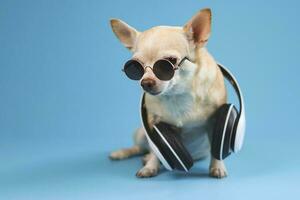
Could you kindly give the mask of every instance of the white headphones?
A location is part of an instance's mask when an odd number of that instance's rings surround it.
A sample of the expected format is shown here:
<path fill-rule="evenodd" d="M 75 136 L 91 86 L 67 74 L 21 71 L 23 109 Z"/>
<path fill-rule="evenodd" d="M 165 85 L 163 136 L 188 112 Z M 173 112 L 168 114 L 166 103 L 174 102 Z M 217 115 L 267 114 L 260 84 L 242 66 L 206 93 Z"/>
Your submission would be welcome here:
<path fill-rule="evenodd" d="M 235 90 L 236 94 L 238 95 L 240 108 L 239 112 L 233 104 L 225 104 L 218 109 L 217 113 L 217 118 L 212 140 L 211 149 L 212 157 L 213 155 L 216 159 L 223 160 L 233 152 L 237 153 L 242 147 L 244 139 L 246 122 L 245 117 L 245 111 L 243 97 L 242 93 L 237 81 L 230 71 L 220 64 L 218 64 L 223 74 L 229 81 Z M 164 122 L 160 122 L 153 125 L 153 129 L 150 128 L 147 122 L 147 110 L 144 104 L 145 100 L 145 94 L 143 94 L 141 100 L 141 115 L 142 123 L 144 127 L 149 145 L 164 166 L 169 170 L 177 169 L 182 170 L 187 172 L 193 165 L 193 160 L 190 154 L 182 143 L 177 128 Z"/>

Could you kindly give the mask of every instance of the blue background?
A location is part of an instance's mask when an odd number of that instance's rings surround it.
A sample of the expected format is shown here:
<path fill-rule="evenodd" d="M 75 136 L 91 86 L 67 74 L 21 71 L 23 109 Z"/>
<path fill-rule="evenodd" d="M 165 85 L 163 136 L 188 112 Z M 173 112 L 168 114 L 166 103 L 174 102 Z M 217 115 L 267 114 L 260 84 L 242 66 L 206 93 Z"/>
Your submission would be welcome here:
<path fill-rule="evenodd" d="M 300 6 L 299 1 L 157 1 L 42 1 L 28 1 L 0 0 L 0 9 L 0 199 L 6 200 L 17 199 L 27 200 L 42 199 L 149 199 L 168 198 L 179 199 L 268 199 L 299 198 L 300 163 L 299 154 L 299 132 L 296 128 L 299 124 L 299 67 L 298 60 L 300 48 L 299 10 Z M 122 147 L 126 147 L 132 144 L 131 136 L 134 129 L 139 126 L 140 121 L 138 113 L 140 89 L 136 82 L 128 81 L 121 71 L 122 64 L 130 57 L 130 53 L 122 46 L 112 33 L 108 22 L 109 18 L 120 18 L 141 31 L 157 25 L 183 25 L 202 7 L 211 7 L 213 12 L 213 29 L 208 48 L 215 58 L 229 67 L 237 77 L 244 92 L 247 116 L 247 134 L 244 148 L 241 153 L 226 160 L 229 176 L 225 179 L 219 180 L 208 177 L 208 160 L 196 164 L 191 173 L 187 174 L 162 171 L 157 177 L 150 179 L 139 179 L 134 176 L 136 172 L 142 165 L 139 157 L 124 161 L 112 162 L 107 157 L 110 151 Z"/>

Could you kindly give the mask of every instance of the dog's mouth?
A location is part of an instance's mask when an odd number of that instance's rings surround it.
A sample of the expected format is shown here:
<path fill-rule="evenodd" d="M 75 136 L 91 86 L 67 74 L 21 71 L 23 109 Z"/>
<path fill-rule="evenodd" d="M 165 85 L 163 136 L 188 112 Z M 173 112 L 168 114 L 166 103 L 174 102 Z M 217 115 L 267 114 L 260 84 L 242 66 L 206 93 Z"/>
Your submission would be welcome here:
<path fill-rule="evenodd" d="M 160 94 L 162 92 L 160 91 L 149 91 L 143 90 L 146 92 L 150 94 L 151 95 L 155 96 Z"/>

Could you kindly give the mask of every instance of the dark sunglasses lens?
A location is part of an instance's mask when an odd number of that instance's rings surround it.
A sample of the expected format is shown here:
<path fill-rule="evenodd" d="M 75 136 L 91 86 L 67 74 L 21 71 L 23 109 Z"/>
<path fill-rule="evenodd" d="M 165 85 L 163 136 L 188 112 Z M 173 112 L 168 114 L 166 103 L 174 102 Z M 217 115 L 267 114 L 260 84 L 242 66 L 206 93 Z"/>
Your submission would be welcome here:
<path fill-rule="evenodd" d="M 142 77 L 144 73 L 144 70 L 142 65 L 138 62 L 134 60 L 130 60 L 125 64 L 124 69 L 124 71 L 128 78 L 132 79 L 133 80 L 140 80 Z"/>
<path fill-rule="evenodd" d="M 156 76 L 161 80 L 167 81 L 168 80 L 172 79 L 173 75 L 174 75 L 174 71 L 173 66 L 169 61 L 165 60 L 158 60 L 154 65 L 153 67 L 153 71 Z"/>

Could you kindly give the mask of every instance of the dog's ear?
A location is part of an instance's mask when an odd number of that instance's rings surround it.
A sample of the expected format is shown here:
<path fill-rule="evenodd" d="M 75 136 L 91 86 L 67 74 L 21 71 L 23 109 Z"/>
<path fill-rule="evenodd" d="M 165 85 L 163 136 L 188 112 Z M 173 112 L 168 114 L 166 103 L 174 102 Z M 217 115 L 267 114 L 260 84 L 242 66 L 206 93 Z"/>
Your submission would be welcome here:
<path fill-rule="evenodd" d="M 186 24 L 183 28 L 184 31 L 187 36 L 188 40 L 192 42 L 197 46 L 203 47 L 206 43 L 207 42 L 210 35 L 211 29 L 211 11 L 209 8 L 205 8 L 205 9 L 200 10 L 197 14 L 193 16 L 191 20 L 188 22 Z"/>
<path fill-rule="evenodd" d="M 139 33 L 138 31 L 124 22 L 118 19 L 111 19 L 110 21 L 111 27 L 113 31 L 118 38 L 123 44 L 126 47 L 130 50 L 132 50 L 136 41 L 137 37 Z"/>

